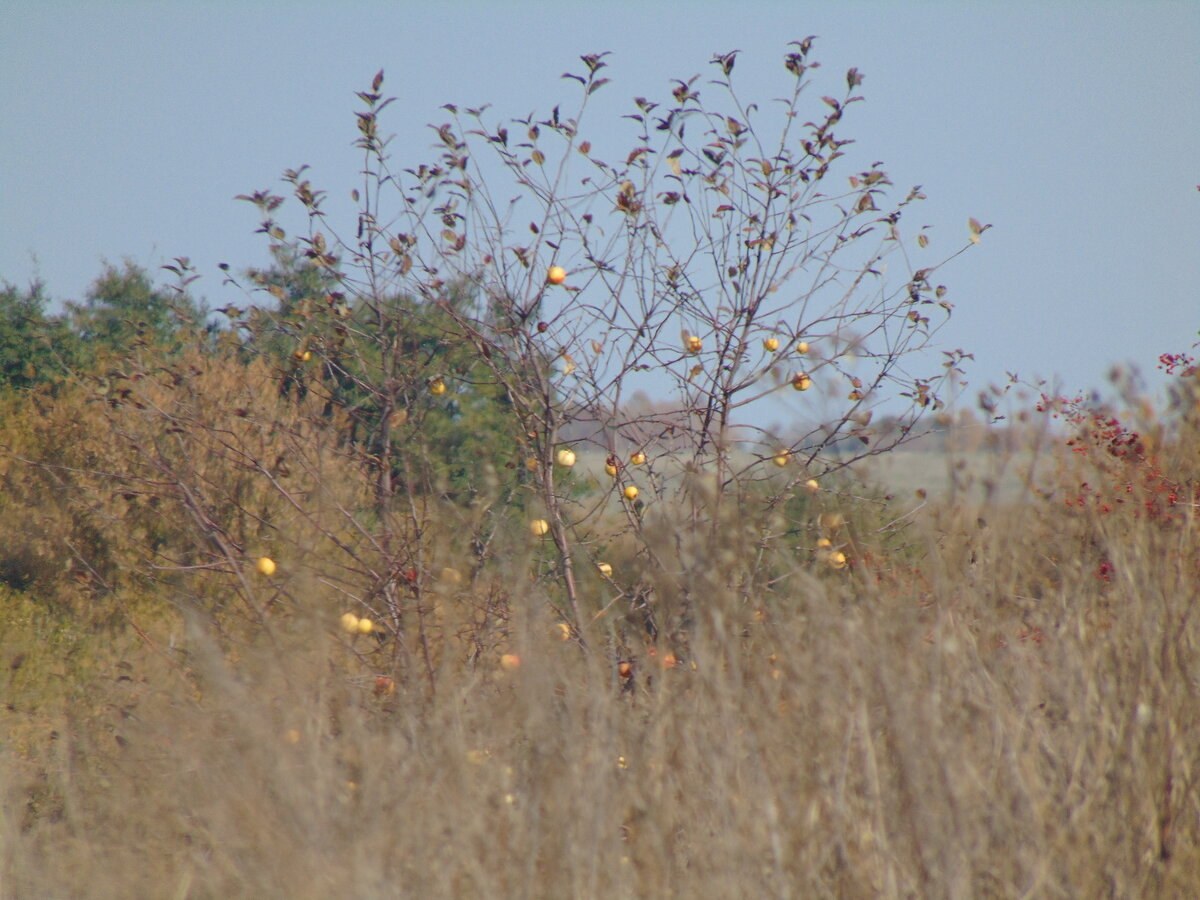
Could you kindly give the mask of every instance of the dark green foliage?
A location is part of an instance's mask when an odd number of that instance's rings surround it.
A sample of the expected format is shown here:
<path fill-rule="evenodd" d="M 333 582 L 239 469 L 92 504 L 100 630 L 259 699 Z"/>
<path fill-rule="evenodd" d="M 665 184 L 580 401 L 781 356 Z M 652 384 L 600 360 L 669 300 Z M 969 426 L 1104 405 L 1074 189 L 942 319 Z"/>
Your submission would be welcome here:
<path fill-rule="evenodd" d="M 202 328 L 205 315 L 203 309 L 186 293 L 156 287 L 146 270 L 127 260 L 120 269 L 108 264 L 90 288 L 84 303 L 67 303 L 72 327 L 82 341 L 81 361 L 86 364 L 96 362 L 108 356 L 151 347 L 172 352 L 185 334 Z"/>
<path fill-rule="evenodd" d="M 79 345 L 63 318 L 45 315 L 47 302 L 42 283 L 36 281 L 25 292 L 6 282 L 0 290 L 0 388 L 26 388 L 58 379 L 71 368 L 79 352 Z"/>

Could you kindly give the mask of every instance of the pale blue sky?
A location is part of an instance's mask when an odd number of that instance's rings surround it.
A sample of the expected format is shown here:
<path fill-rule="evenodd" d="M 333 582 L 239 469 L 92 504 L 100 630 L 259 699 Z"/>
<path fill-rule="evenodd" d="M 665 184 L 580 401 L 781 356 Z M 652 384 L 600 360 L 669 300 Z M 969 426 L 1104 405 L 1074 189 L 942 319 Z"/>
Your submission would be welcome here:
<path fill-rule="evenodd" d="M 54 299 L 79 298 L 106 259 L 154 266 L 188 255 L 205 276 L 195 287 L 214 306 L 239 298 L 221 292 L 218 261 L 238 268 L 267 261 L 253 209 L 232 197 L 259 188 L 280 189 L 280 171 L 306 163 L 343 212 L 357 166 L 354 95 L 383 67 L 389 92 L 399 96 L 383 123 L 398 134 L 396 156 L 425 160 L 442 103 L 484 104 L 505 115 L 543 114 L 575 94 L 560 78 L 585 52 L 611 50 L 607 103 L 591 123 L 626 112 L 632 96 L 665 94 L 671 78 L 707 72 L 713 53 L 741 49 L 737 72 L 743 94 L 766 100 L 779 94 L 785 43 L 815 33 L 819 94 L 840 92 L 850 65 L 863 71 L 865 101 L 848 114 L 840 136 L 855 137 L 864 156 L 884 161 L 899 191 L 919 182 L 930 198 L 919 214 L 947 250 L 964 238 L 969 215 L 994 225 L 980 245 L 941 274 L 958 309 L 938 342 L 975 353 L 971 391 L 1015 371 L 1026 378 L 1060 376 L 1068 390 L 1100 387 L 1111 364 L 1132 361 L 1151 371 L 1158 353 L 1191 347 L 1200 321 L 1200 3 L 839 3 L 835 2 L 605 3 L 79 3 L 0 1 L 0 278 L 23 285 L 40 276 Z"/>

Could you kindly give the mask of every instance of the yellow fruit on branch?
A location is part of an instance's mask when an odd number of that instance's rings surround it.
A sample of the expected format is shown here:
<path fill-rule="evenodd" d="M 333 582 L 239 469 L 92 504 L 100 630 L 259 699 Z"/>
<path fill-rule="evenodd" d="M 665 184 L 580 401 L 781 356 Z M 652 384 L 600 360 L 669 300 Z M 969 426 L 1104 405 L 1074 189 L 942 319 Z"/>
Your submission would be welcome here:
<path fill-rule="evenodd" d="M 634 485 L 628 485 L 622 493 L 627 500 L 632 501 L 636 499 L 639 493 L 639 489 Z"/>
<path fill-rule="evenodd" d="M 360 620 L 354 613 L 348 612 L 342 615 L 340 619 L 341 626 L 344 631 L 355 634 L 359 633 L 359 628 Z"/>
<path fill-rule="evenodd" d="M 782 468 L 787 466 L 790 460 L 790 451 L 786 450 L 779 450 L 773 458 L 773 463 L 777 466 Z"/>
<path fill-rule="evenodd" d="M 814 493 L 820 490 L 820 485 L 816 479 L 808 479 L 805 483 L 805 488 L 809 491 Z"/>
<path fill-rule="evenodd" d="M 792 387 L 798 391 L 807 391 L 812 385 L 812 379 L 805 373 L 802 372 L 795 375 L 792 380 Z"/>
<path fill-rule="evenodd" d="M 559 285 L 563 283 L 567 276 L 567 272 L 563 267 L 555 265 L 549 268 L 547 274 L 547 280 L 550 284 Z"/>
<path fill-rule="evenodd" d="M 645 464 L 647 458 L 644 452 L 639 450 L 633 453 L 630 458 L 630 463 L 636 466 Z"/>
<path fill-rule="evenodd" d="M 429 383 L 429 387 L 430 391 L 433 395 L 438 396 L 445 394 L 447 389 L 446 382 L 440 377 L 432 379 Z"/>
<path fill-rule="evenodd" d="M 570 468 L 574 466 L 577 458 L 575 452 L 568 448 L 563 448 L 558 451 L 556 455 L 556 461 L 559 466 L 566 468 Z"/>
<path fill-rule="evenodd" d="M 361 618 L 358 622 L 357 627 L 358 633 L 365 635 L 372 633 L 374 626 L 373 622 L 367 618 Z"/>
<path fill-rule="evenodd" d="M 836 569 L 843 569 L 847 564 L 847 559 L 844 553 L 840 551 L 833 551 L 828 558 L 829 564 Z"/>
<path fill-rule="evenodd" d="M 685 350 L 690 354 L 696 354 L 701 351 L 703 344 L 702 340 L 699 336 L 691 335 L 687 335 L 684 341 Z"/>
<path fill-rule="evenodd" d="M 835 512 L 822 513 L 819 517 L 819 523 L 822 528 L 831 531 L 843 527 L 846 523 L 845 517 L 841 513 Z"/>
<path fill-rule="evenodd" d="M 807 354 L 809 350 L 809 346 L 808 342 L 804 341 L 800 341 L 796 347 L 796 352 L 802 355 Z"/>
<path fill-rule="evenodd" d="M 766 351 L 773 353 L 777 351 L 779 347 L 779 340 L 773 337 L 763 340 L 763 346 Z"/>
<path fill-rule="evenodd" d="M 609 462 L 605 466 L 605 473 L 611 477 L 616 477 L 619 472 L 618 466 L 615 463 Z"/>
<path fill-rule="evenodd" d="M 597 564 L 597 569 L 602 576 L 606 578 L 611 578 L 613 574 L 613 567 L 608 562 L 601 562 Z"/>
<path fill-rule="evenodd" d="M 268 577 L 274 574 L 277 570 L 277 566 L 273 559 L 265 556 L 258 559 L 256 563 L 256 568 L 259 573 Z"/>
<path fill-rule="evenodd" d="M 536 519 L 531 521 L 530 526 L 530 530 L 533 535 L 537 537 L 545 536 L 550 530 L 550 525 L 546 519 Z"/>

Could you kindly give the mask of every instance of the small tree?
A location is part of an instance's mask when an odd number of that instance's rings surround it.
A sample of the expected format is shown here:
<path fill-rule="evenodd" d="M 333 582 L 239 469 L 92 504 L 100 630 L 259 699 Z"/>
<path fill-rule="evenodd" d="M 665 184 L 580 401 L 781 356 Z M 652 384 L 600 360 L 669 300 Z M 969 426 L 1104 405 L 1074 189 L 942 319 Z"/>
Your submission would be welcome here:
<path fill-rule="evenodd" d="M 284 177 L 306 214 L 307 233 L 290 239 L 277 218 L 285 199 L 264 190 L 242 197 L 257 206 L 277 267 L 249 277 L 280 305 L 237 312 L 239 349 L 274 361 L 284 394 L 322 412 L 356 470 L 372 473 L 371 505 L 335 507 L 356 539 L 322 524 L 321 534 L 367 582 L 337 588 L 401 634 L 414 613 L 432 685 L 427 616 L 445 583 L 446 547 L 430 544 L 439 520 L 455 521 L 450 539 L 471 562 L 466 592 L 494 560 L 528 550 L 538 590 L 583 647 L 606 611 L 620 606 L 649 632 L 685 641 L 690 623 L 723 615 L 721 597 L 756 602 L 813 559 L 834 574 L 854 570 L 855 545 L 837 496 L 819 481 L 867 456 L 887 452 L 916 434 L 964 355 L 958 350 L 931 364 L 924 352 L 952 309 L 934 276 L 943 261 L 917 267 L 902 240 L 901 221 L 922 196 L 916 188 L 889 204 L 890 179 L 879 163 L 840 175 L 849 141 L 837 135 L 863 78 L 851 69 L 841 98 L 822 97 L 821 114 L 806 121 L 803 111 L 815 64 L 808 39 L 792 44 L 783 60 L 789 87 L 775 114 L 741 98 L 732 81 L 736 53 L 714 57 L 716 101 L 696 77 L 677 81 L 667 100 L 635 99 L 633 147 L 606 163 L 584 130 L 589 101 L 606 83 L 604 54 L 584 55 L 577 112 L 489 124 L 483 111 L 447 106 L 451 121 L 434 127 L 439 147 L 434 161 L 396 169 L 378 120 L 387 105 L 381 71 L 361 97 L 358 126 L 363 162 L 353 234 L 343 235 L 328 221 L 321 193 L 296 169 Z M 824 409 L 785 437 L 761 425 L 763 401 L 781 394 Z M 871 424 L 878 406 L 899 399 L 909 403 L 880 430 Z M 307 517 L 305 496 L 271 482 L 291 507 Z M 271 476 L 253 445 L 239 443 L 236 455 Z M 819 554 L 795 556 L 808 534 Z M 620 566 L 599 566 L 609 554 L 621 555 Z M 923 230 L 913 228 L 918 249 L 929 243 Z M 970 243 L 986 228 L 971 220 Z"/>
<path fill-rule="evenodd" d="M 377 75 L 358 114 L 364 181 L 354 239 L 327 230 L 320 194 L 293 172 L 287 177 L 311 221 L 305 245 L 314 264 L 331 269 L 358 303 L 374 307 L 389 292 L 409 293 L 452 318 L 457 339 L 470 343 L 508 399 L 544 508 L 573 627 L 583 624 L 576 570 L 578 541 L 593 542 L 614 510 L 651 557 L 659 555 L 645 531 L 647 505 L 673 499 L 693 534 L 718 542 L 727 503 L 759 522 L 757 541 L 766 547 L 794 528 L 773 517 L 800 484 L 907 441 L 925 413 L 941 407 L 940 387 L 964 356 L 954 351 L 931 373 L 911 370 L 952 308 L 933 276 L 943 262 L 914 267 L 901 240 L 901 219 L 923 195 L 915 188 L 888 208 L 889 178 L 879 163 L 834 180 L 849 141 L 837 136 L 863 76 L 850 69 L 842 98 L 823 97 L 824 114 L 805 122 L 802 106 L 813 68 L 808 39 L 792 44 L 783 61 L 791 84 L 777 117 L 740 97 L 731 79 L 737 53 L 716 56 L 718 101 L 703 101 L 697 77 L 678 81 L 665 103 L 638 98 L 629 117 L 637 127 L 634 146 L 613 165 L 598 158 L 583 125 L 590 97 L 606 84 L 604 54 L 583 56 L 578 112 L 488 124 L 482 111 L 446 106 L 454 121 L 435 128 L 442 151 L 432 162 L 395 170 L 380 128 L 383 74 Z M 572 500 L 555 463 L 565 430 L 585 422 L 594 424 L 591 439 L 616 473 L 610 503 Z M 785 440 L 755 424 L 755 408 L 777 391 L 824 396 L 833 412 Z M 632 419 L 624 403 L 635 388 L 648 385 L 667 387 L 675 405 Z M 900 396 L 912 405 L 885 434 L 870 428 L 876 406 Z M 696 580 L 659 557 L 659 571 L 673 571 L 686 610 Z M 512 200 L 490 187 L 497 163 L 518 191 Z M 472 291 L 475 303 L 447 302 L 450 291 Z M 634 480 L 630 454 L 650 457 Z M 986 228 L 971 220 L 971 243 Z M 884 279 L 888 261 L 903 274 Z M 917 245 L 926 247 L 927 235 L 915 228 Z M 260 194 L 265 209 L 281 199 Z"/>

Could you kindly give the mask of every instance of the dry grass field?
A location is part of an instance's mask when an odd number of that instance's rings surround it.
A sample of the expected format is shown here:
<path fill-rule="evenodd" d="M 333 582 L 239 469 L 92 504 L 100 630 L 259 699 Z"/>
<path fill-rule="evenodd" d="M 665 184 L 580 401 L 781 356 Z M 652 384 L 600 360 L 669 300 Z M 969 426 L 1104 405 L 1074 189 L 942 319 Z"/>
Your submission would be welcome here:
<path fill-rule="evenodd" d="M 5 702 L 0 737 L 0 894 L 6 898 L 643 897 L 1193 897 L 1200 888 L 1200 841 L 1197 574 L 1200 561 L 1194 510 L 1187 508 L 1171 523 L 1066 507 L 1060 497 L 989 505 L 931 502 L 910 520 L 901 545 L 872 554 L 869 535 L 857 538 L 858 556 L 843 571 L 825 571 L 803 550 L 771 589 L 751 598 L 729 588 L 743 545 L 733 520 L 724 539 L 683 560 L 696 597 L 693 620 L 667 644 L 619 653 L 600 620 L 586 651 L 566 640 L 521 558 L 504 574 L 512 601 L 496 644 L 463 653 L 452 638 L 487 605 L 467 584 L 442 593 L 437 613 L 444 638 L 431 679 L 396 681 L 377 673 L 379 639 L 338 630 L 337 608 L 301 600 L 316 582 L 298 574 L 290 587 L 296 609 L 265 630 L 220 634 L 170 604 L 89 628 L 28 593 L 7 589 L 0 657 Z"/>

